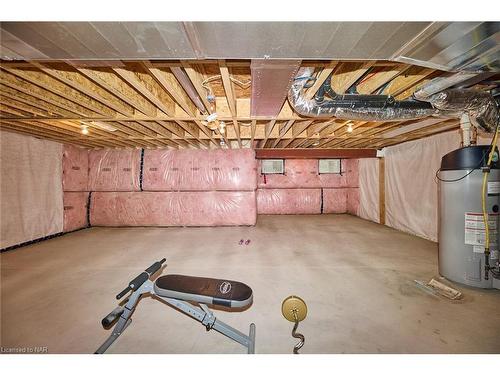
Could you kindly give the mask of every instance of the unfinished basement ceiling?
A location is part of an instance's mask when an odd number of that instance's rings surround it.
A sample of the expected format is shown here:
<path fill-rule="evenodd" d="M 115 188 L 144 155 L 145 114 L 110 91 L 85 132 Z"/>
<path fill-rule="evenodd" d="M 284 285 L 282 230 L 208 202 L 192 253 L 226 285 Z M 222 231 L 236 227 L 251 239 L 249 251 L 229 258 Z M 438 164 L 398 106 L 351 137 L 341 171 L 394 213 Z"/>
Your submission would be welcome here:
<path fill-rule="evenodd" d="M 49 60 L 126 60 L 159 59 L 165 60 L 214 59 L 262 59 L 381 60 L 399 61 L 448 71 L 461 70 L 499 71 L 500 67 L 500 24 L 495 22 L 2 22 L 1 30 L 2 59 Z"/>
<path fill-rule="evenodd" d="M 286 98 L 291 80 L 300 67 L 314 67 L 317 81 L 305 94 L 311 98 L 331 73 L 331 84 L 337 93 L 386 94 L 401 100 L 410 98 L 414 91 L 434 78 L 449 75 L 453 70 L 484 72 L 467 85 L 480 90 L 489 90 L 498 87 L 500 24 L 484 22 L 384 22 L 278 23 L 168 22 L 6 22 L 1 24 L 0 127 L 5 130 L 30 134 L 58 141 L 94 148 L 108 147 L 171 148 L 210 148 L 227 147 L 281 148 L 379 148 L 459 128 L 459 119 L 425 119 L 400 122 L 375 122 L 306 118 L 293 111 Z M 205 125 L 206 116 L 212 112 L 206 94 L 214 95 L 218 120 L 225 123 L 225 128 L 212 130 Z M 88 135 L 81 134 L 82 125 L 90 130 Z"/>

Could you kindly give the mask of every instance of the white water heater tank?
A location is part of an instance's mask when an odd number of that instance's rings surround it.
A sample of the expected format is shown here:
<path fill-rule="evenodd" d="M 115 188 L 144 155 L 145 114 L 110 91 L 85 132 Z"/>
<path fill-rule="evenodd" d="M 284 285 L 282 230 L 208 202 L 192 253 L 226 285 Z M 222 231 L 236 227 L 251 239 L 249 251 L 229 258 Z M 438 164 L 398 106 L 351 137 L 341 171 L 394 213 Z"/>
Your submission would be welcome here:
<path fill-rule="evenodd" d="M 482 210 L 482 189 L 483 173 L 482 169 L 486 164 L 490 146 L 471 146 L 458 149 L 447 154 L 442 159 L 439 175 L 439 273 L 446 278 L 455 282 L 479 288 L 500 288 L 500 280 L 494 278 L 490 271 L 487 280 L 485 276 L 485 263 L 484 254 L 485 232 Z M 490 266 L 496 265 L 499 260 L 499 241 L 500 170 L 500 164 L 498 160 L 498 148 L 496 148 L 488 180 L 486 202 L 486 208 L 489 216 L 490 240 Z"/>

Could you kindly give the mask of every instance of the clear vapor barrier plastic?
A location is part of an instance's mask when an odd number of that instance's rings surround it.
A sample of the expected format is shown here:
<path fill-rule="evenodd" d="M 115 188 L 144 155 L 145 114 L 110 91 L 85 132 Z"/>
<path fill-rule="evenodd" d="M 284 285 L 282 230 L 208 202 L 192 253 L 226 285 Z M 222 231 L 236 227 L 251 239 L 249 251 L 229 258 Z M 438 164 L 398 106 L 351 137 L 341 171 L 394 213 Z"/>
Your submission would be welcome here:
<path fill-rule="evenodd" d="M 254 191 L 257 185 L 255 152 L 250 149 L 234 150 L 145 150 L 143 172 L 143 190 L 148 191 L 210 191 L 214 190 L 225 191 Z"/>
<path fill-rule="evenodd" d="M 257 210 L 258 214 L 321 214 L 321 189 L 257 189 Z"/>
<path fill-rule="evenodd" d="M 63 158 L 62 162 L 63 166 L 63 180 L 62 182 L 64 191 L 84 191 L 88 190 L 88 180 L 89 158 L 89 150 L 69 145 L 63 145 Z"/>
<path fill-rule="evenodd" d="M 210 192 L 94 192 L 91 197 L 90 222 L 92 226 L 224 226 L 255 225 L 256 221 L 255 191 L 237 192 L 222 192 L 212 191 Z"/>
<path fill-rule="evenodd" d="M 63 198 L 64 208 L 64 221 L 63 228 L 64 232 L 67 232 L 87 227 L 87 206 L 88 202 L 89 192 L 64 192 Z"/>
<path fill-rule="evenodd" d="M 140 191 L 140 184 L 139 180 L 141 159 L 141 150 L 92 150 L 89 154 L 89 190 L 94 191 Z"/>

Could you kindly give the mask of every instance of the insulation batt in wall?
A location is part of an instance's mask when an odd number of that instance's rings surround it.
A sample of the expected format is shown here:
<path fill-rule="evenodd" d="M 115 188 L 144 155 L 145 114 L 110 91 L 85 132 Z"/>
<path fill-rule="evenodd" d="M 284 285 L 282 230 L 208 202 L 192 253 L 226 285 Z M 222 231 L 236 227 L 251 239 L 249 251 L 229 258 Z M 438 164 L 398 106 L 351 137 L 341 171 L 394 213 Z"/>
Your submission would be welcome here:
<path fill-rule="evenodd" d="M 255 225 L 257 212 L 267 214 L 320 214 L 323 194 L 323 213 L 357 213 L 359 205 L 358 191 L 358 159 L 342 159 L 342 174 L 318 174 L 318 159 L 300 160 L 285 160 L 285 175 L 269 175 L 265 185 L 259 172 L 254 150 L 249 149 L 227 150 L 144 150 L 142 177 L 143 191 L 139 191 L 141 150 L 110 150 L 88 151 L 71 146 L 64 146 L 64 177 L 63 182 L 66 192 L 64 196 L 64 230 L 69 231 L 85 227 L 87 223 L 86 208 L 88 194 L 85 189 L 93 190 L 90 208 L 90 223 L 94 226 L 200 226 Z M 262 187 L 256 197 L 257 179 Z"/>
<path fill-rule="evenodd" d="M 63 191 L 88 191 L 88 180 L 89 158 L 89 150 L 69 145 L 64 145 L 63 150 L 63 158 L 62 162 L 63 166 Z"/>
<path fill-rule="evenodd" d="M 334 187 L 358 187 L 358 159 L 343 159 L 341 162 L 342 170 L 342 174 L 319 174 L 319 164 L 318 159 L 285 159 L 285 174 L 270 174 L 265 177 L 260 173 L 261 169 L 261 165 L 260 161 L 258 167 L 259 174 L 258 185 L 258 189 L 267 188 L 311 188 Z"/>
<path fill-rule="evenodd" d="M 252 191 L 256 189 L 256 163 L 254 150 L 249 149 L 240 149 L 236 150 L 145 150 L 144 159 L 143 191 L 210 191 L 214 190 L 223 191 Z"/>
<path fill-rule="evenodd" d="M 357 215 L 359 210 L 358 176 L 358 159 L 342 159 L 341 164 L 342 174 L 319 174 L 319 159 L 285 159 L 285 174 L 269 174 L 264 176 L 260 172 L 261 165 L 259 161 L 259 172 L 257 202 L 257 210 L 259 214 L 320 214 L 323 198 L 323 213 L 349 213 Z"/>
<path fill-rule="evenodd" d="M 323 189 L 323 213 L 347 213 L 347 200 L 348 198 L 347 189 Z"/>
<path fill-rule="evenodd" d="M 87 206 L 88 202 L 89 192 L 64 192 L 64 232 L 67 232 L 87 227 Z"/>
<path fill-rule="evenodd" d="M 360 206 L 359 201 L 359 188 L 345 188 L 333 189 L 327 188 L 323 190 L 323 213 L 347 213 L 355 215 L 358 215 Z"/>
<path fill-rule="evenodd" d="M 211 192 L 96 192 L 91 195 L 91 225 L 102 226 L 218 226 L 241 225 L 256 225 L 256 215 L 255 192 L 251 191 L 243 192 L 221 192 L 213 191 Z"/>
<path fill-rule="evenodd" d="M 321 189 L 259 189 L 257 192 L 257 210 L 259 214 L 321 214 Z"/>
<path fill-rule="evenodd" d="M 359 215 L 360 200 L 359 199 L 359 188 L 348 188 L 347 191 L 347 213 L 349 213 L 355 215 Z"/>
<path fill-rule="evenodd" d="M 93 150 L 89 152 L 89 191 L 140 191 L 140 186 L 139 178 L 140 172 L 141 154 L 141 150 L 106 150 Z"/>

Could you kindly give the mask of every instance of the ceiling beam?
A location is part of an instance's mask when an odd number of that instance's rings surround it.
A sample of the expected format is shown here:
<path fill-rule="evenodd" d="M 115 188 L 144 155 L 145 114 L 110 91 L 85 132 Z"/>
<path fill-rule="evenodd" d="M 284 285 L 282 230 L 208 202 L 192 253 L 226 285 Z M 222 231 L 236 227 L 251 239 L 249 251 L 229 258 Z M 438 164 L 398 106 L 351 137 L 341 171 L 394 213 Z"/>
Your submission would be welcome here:
<path fill-rule="evenodd" d="M 151 102 L 156 108 L 156 110 L 160 110 L 164 113 L 170 116 L 175 116 L 175 102 L 163 89 L 154 78 L 149 75 L 149 73 L 141 70 L 142 66 L 137 64 L 133 66 L 126 66 L 126 68 L 113 68 L 113 71 L 121 77 L 125 81 Z"/>
<path fill-rule="evenodd" d="M 335 70 L 334 74 L 334 78 L 331 85 L 332 89 L 338 94 L 343 94 L 362 76 L 377 62 L 374 60 L 370 61 L 355 63 L 349 63 L 343 62 L 339 64 Z"/>
<path fill-rule="evenodd" d="M 226 64 L 225 60 L 219 60 L 219 68 L 226 97 L 227 102 L 230 110 L 233 124 L 238 143 L 241 149 L 241 142 L 239 125 L 235 119 L 237 116 L 236 101 L 236 97 L 235 97 L 233 85 L 230 78 L 229 69 Z"/>
<path fill-rule="evenodd" d="M 305 99 L 312 99 L 319 89 L 331 74 L 338 63 L 337 61 L 333 61 L 328 64 L 317 74 L 316 79 L 314 83 L 305 93 Z"/>
<path fill-rule="evenodd" d="M 205 89 L 202 85 L 203 80 L 201 74 L 186 61 L 182 61 L 182 65 L 185 72 L 191 81 L 197 93 L 201 99 L 208 113 L 211 113 L 211 105 L 207 99 L 207 93 Z"/>
<path fill-rule="evenodd" d="M 376 150 L 370 149 L 294 149 L 290 148 L 286 149 L 278 149 L 262 148 L 260 149 L 256 149 L 256 159 L 263 159 L 281 158 L 288 159 L 304 159 L 327 158 L 371 158 L 376 157 Z"/>

